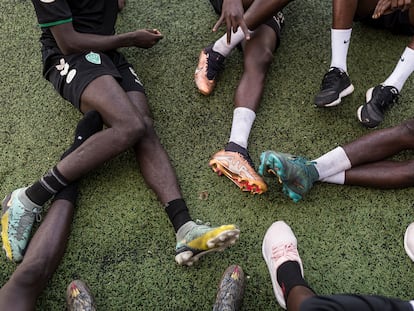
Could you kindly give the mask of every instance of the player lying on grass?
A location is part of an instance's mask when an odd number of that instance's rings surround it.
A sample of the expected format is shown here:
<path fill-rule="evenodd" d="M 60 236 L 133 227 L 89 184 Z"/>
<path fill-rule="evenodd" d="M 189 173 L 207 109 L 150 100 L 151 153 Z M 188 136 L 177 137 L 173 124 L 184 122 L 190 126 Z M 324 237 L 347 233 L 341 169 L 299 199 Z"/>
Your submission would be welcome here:
<path fill-rule="evenodd" d="M 32 0 L 42 32 L 41 36 L 44 76 L 66 100 L 83 113 L 94 110 L 100 113 L 106 128 L 90 137 L 84 144 L 59 162 L 39 180 L 27 187 L 15 190 L 3 201 L 2 226 L 2 241 L 8 258 L 19 262 L 23 257 L 34 220 L 41 212 L 42 206 L 58 192 L 84 175 L 129 149 L 133 150 L 141 172 L 147 185 L 153 190 L 164 207 L 176 233 L 176 261 L 180 264 L 191 265 L 203 255 L 213 250 L 221 250 L 236 242 L 239 236 L 239 229 L 233 224 L 213 228 L 209 226 L 196 224 L 192 219 L 178 183 L 176 175 L 166 151 L 161 144 L 155 130 L 144 88 L 133 67 L 117 49 L 123 47 L 151 48 L 164 37 L 157 29 L 142 29 L 120 34 L 114 32 L 118 11 L 124 8 L 125 0 L 108 0 L 52 1 Z"/>
<path fill-rule="evenodd" d="M 374 131 L 342 146 L 337 147 L 313 160 L 302 157 L 270 150 L 262 153 L 260 158 L 261 162 L 258 172 L 262 175 L 270 172 L 277 176 L 279 180 L 283 185 L 283 192 L 296 202 L 302 199 L 305 194 L 309 192 L 316 181 L 338 184 L 365 186 L 385 189 L 410 187 L 414 185 L 414 160 L 404 160 L 400 161 L 389 159 L 402 151 L 414 149 L 414 119 L 410 119 L 396 126 Z"/>

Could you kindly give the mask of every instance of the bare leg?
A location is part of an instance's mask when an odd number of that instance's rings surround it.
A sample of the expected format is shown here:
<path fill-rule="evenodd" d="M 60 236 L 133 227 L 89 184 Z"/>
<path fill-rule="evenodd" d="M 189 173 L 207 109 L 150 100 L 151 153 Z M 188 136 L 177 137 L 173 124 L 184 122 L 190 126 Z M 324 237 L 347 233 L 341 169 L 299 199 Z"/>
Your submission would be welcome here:
<path fill-rule="evenodd" d="M 22 262 L 17 268 L 9 280 L 0 290 L 0 310 L 16 311 L 23 310 L 34 310 L 36 299 L 46 286 L 47 282 L 51 277 L 60 262 L 66 248 L 67 241 L 74 212 L 74 205 L 77 197 L 78 191 L 76 183 L 72 183 L 57 194 L 44 220 L 34 235 L 27 249 Z M 75 132 L 75 139 L 71 147 L 63 154 L 63 158 L 75 150 L 92 135 L 102 129 L 102 122 L 99 115 L 95 111 L 91 111 L 79 122 Z"/>
<path fill-rule="evenodd" d="M 414 119 L 410 119 L 396 126 L 375 131 L 363 136 L 356 140 L 343 146 L 344 149 L 353 167 L 369 163 L 380 161 L 395 155 L 403 150 L 414 149 Z"/>
<path fill-rule="evenodd" d="M 81 108 L 84 113 L 90 110 L 95 110 L 99 112 L 108 128 L 94 135 L 67 157 L 58 163 L 57 167 L 62 175 L 69 181 L 74 181 L 88 172 L 99 167 L 104 163 L 131 147 L 144 135 L 145 131 L 144 121 L 139 112 L 115 79 L 110 76 L 101 76 L 90 83 L 83 93 L 81 100 L 82 102 Z"/>
<path fill-rule="evenodd" d="M 276 46 L 276 32 L 266 25 L 261 25 L 255 32 L 249 41 L 243 45 L 244 59 L 244 71 L 236 91 L 234 98 L 235 107 L 246 107 L 256 112 L 259 106 L 264 87 L 266 75 L 273 58 L 273 52 Z"/>
<path fill-rule="evenodd" d="M 66 246 L 69 234 L 74 211 L 74 207 L 71 202 L 64 200 L 56 200 L 50 208 L 45 218 L 33 237 L 22 262 L 17 268 L 7 283 L 0 289 L 0 310 L 17 311 L 35 310 L 35 304 L 37 298 L 46 286 L 47 282 L 55 271 L 64 253 Z"/>
<path fill-rule="evenodd" d="M 346 171 L 345 184 L 354 185 L 371 186 L 381 188 L 395 188 L 406 187 L 414 185 L 414 161 L 406 161 L 400 162 L 384 160 L 395 155 L 403 150 L 414 149 L 414 119 L 410 119 L 396 126 L 375 131 L 356 140 L 348 144 L 343 147 L 352 165 L 351 169 Z"/>
<path fill-rule="evenodd" d="M 276 13 L 281 10 L 289 3 L 294 0 L 255 0 L 251 5 L 245 13 L 244 17 L 247 27 L 251 30 L 253 30 L 270 18 Z"/>
<path fill-rule="evenodd" d="M 157 135 L 153 127 L 153 121 L 151 117 L 146 98 L 144 94 L 139 92 L 128 92 L 128 95 L 131 101 L 135 104 L 137 109 L 142 117 L 145 125 L 145 133 L 134 147 L 135 154 L 143 176 L 148 185 L 156 194 L 163 205 L 171 201 L 182 197 L 174 169 L 173 168 L 167 153 L 161 144 Z"/>

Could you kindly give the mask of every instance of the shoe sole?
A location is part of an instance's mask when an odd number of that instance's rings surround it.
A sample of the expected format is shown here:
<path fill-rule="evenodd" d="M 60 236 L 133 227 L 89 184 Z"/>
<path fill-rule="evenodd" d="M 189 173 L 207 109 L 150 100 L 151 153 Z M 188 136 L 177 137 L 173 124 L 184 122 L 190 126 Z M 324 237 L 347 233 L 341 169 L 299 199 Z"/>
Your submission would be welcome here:
<path fill-rule="evenodd" d="M 8 210 L 9 209 L 8 204 L 9 203 L 11 198 L 11 193 L 4 198 L 4 199 L 1 204 L 2 208 L 1 221 L 1 231 L 2 247 L 5 252 L 8 259 L 13 260 L 13 257 L 10 243 L 8 237 L 8 223 L 9 219 L 8 214 L 6 214 Z"/>
<path fill-rule="evenodd" d="M 414 254 L 409 250 L 408 245 L 408 227 L 404 235 L 404 248 L 407 254 L 412 261 L 414 261 Z"/>
<path fill-rule="evenodd" d="M 265 189 L 259 184 L 255 182 L 240 176 L 227 169 L 227 168 L 217 161 L 213 159 L 213 160 L 210 161 L 209 165 L 215 173 L 219 176 L 224 175 L 240 188 L 242 191 L 249 192 L 253 194 L 261 194 L 265 192 L 266 192 L 267 188 Z"/>
<path fill-rule="evenodd" d="M 268 172 L 274 175 L 278 178 L 279 183 L 283 185 L 283 193 L 291 199 L 296 203 L 300 201 L 303 197 L 299 194 L 290 189 L 283 181 L 285 175 L 284 174 L 284 170 L 283 165 L 278 158 L 277 160 L 276 158 L 277 163 L 276 164 L 276 170 L 270 169 L 268 169 Z"/>
<path fill-rule="evenodd" d="M 340 104 L 343 97 L 350 95 L 354 90 L 354 86 L 352 84 L 349 86 L 340 93 L 337 99 L 330 103 L 323 105 L 315 105 L 320 108 L 328 107 L 332 107 L 336 106 Z"/>
<path fill-rule="evenodd" d="M 360 123 L 361 123 L 366 127 L 371 129 L 377 127 L 378 125 L 373 126 L 366 123 L 362 120 L 362 110 L 364 105 L 361 105 L 357 110 L 357 117 Z M 369 89 L 368 89 L 366 93 L 366 103 L 368 103 L 372 98 L 372 94 L 374 89 L 373 87 Z"/>
<path fill-rule="evenodd" d="M 275 277 L 271 277 L 271 279 L 273 291 L 276 297 L 277 301 L 282 308 L 286 310 L 286 303 L 282 293 L 282 295 L 279 293 L 282 292 L 282 289 L 278 283 L 276 278 Z M 271 269 L 271 267 L 272 266 L 269 261 L 269 260 L 266 256 L 266 251 L 265 253 L 264 245 L 262 245 L 262 255 L 266 263 L 267 268 L 269 272 L 270 277 L 271 276 L 276 272 Z M 279 290 L 274 290 L 277 288 Z"/>
<path fill-rule="evenodd" d="M 235 229 L 231 230 L 227 230 L 222 232 L 213 238 L 207 241 L 208 250 L 202 251 L 194 255 L 193 251 L 190 250 L 184 251 L 176 255 L 175 258 L 176 262 L 180 265 L 192 266 L 196 262 L 203 256 L 211 252 L 216 251 L 223 251 L 227 248 L 234 244 L 238 240 L 240 233 L 240 229 Z"/>
<path fill-rule="evenodd" d="M 200 65 L 202 57 L 204 57 L 205 53 L 204 50 L 201 50 L 199 58 L 199 62 L 195 71 L 194 76 L 194 81 L 198 90 L 201 94 L 205 96 L 209 96 L 213 91 L 215 87 L 215 80 L 209 80 L 205 77 L 206 73 L 206 69 L 205 71 L 203 67 L 208 65 L 203 63 L 201 67 Z"/>
<path fill-rule="evenodd" d="M 218 290 L 216 296 L 216 301 L 213 307 L 213 311 L 222 311 L 239 310 L 242 304 L 245 288 L 245 275 L 242 268 L 238 265 L 231 265 L 225 270 L 219 283 Z"/>

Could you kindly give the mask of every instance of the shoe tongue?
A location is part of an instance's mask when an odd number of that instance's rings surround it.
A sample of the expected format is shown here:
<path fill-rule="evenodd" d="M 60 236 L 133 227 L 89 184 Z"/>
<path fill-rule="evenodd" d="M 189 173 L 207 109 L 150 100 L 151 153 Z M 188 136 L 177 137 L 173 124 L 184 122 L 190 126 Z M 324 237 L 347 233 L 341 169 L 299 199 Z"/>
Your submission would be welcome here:
<path fill-rule="evenodd" d="M 246 148 L 244 148 L 237 144 L 233 142 L 230 142 L 226 145 L 225 150 L 225 151 L 236 152 L 242 155 L 245 160 L 254 168 L 254 164 Z"/>

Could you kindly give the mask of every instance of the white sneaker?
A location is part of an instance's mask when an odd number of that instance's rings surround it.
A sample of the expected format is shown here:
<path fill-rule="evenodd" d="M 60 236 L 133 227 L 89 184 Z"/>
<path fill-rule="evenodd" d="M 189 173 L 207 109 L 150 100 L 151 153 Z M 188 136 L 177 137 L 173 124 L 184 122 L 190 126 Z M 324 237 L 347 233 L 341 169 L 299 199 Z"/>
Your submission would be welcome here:
<path fill-rule="evenodd" d="M 404 237 L 404 247 L 407 254 L 413 262 L 414 260 L 414 222 L 407 227 Z"/>
<path fill-rule="evenodd" d="M 297 248 L 297 240 L 291 228 L 283 221 L 277 221 L 272 224 L 267 231 L 264 237 L 262 247 L 262 254 L 267 265 L 270 274 L 275 295 L 280 306 L 284 309 L 286 309 L 286 302 L 284 298 L 284 293 L 277 280 L 277 269 L 284 263 L 288 261 L 294 261 L 298 262 L 301 269 L 301 273 L 303 277 L 303 266 Z"/>

